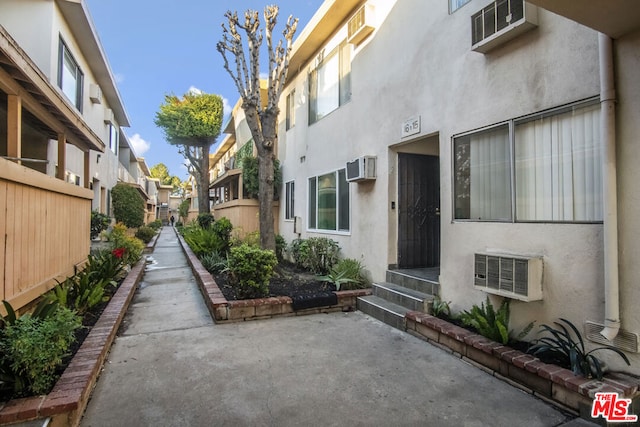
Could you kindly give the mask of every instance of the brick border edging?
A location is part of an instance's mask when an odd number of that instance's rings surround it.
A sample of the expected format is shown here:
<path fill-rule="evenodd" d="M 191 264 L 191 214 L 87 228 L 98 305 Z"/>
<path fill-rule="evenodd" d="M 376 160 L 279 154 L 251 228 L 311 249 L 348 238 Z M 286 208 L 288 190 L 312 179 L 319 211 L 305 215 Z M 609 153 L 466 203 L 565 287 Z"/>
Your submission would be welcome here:
<path fill-rule="evenodd" d="M 559 406 L 577 412 L 584 418 L 594 421 L 590 416 L 591 405 L 596 392 L 616 392 L 621 397 L 635 400 L 640 399 L 640 380 L 622 373 L 608 373 L 601 381 L 576 375 L 570 370 L 542 362 L 538 358 L 493 341 L 468 330 L 431 315 L 419 312 L 410 311 L 405 316 L 407 332 L 453 354 L 498 378 L 506 381 L 527 392 Z"/>
<path fill-rule="evenodd" d="M 85 409 L 94 386 L 101 371 L 102 367 L 139 282 L 144 272 L 145 262 L 143 258 L 129 272 L 108 304 L 52 390 L 48 395 L 17 399 L 6 402 L 0 409 L 0 425 L 4 425 L 41 418 L 51 417 L 55 419 L 54 425 L 63 425 L 74 426 L 78 425 Z"/>
<path fill-rule="evenodd" d="M 286 296 L 230 301 L 225 298 L 212 276 L 204 267 L 180 234 L 176 231 L 176 235 L 194 275 L 207 307 L 212 317 L 216 323 L 222 323 L 264 319 L 280 316 L 292 316 L 341 311 L 355 311 L 357 297 L 371 295 L 371 289 L 365 289 L 342 291 L 335 292 L 338 298 L 338 305 L 319 307 L 294 311 L 291 298 Z"/>

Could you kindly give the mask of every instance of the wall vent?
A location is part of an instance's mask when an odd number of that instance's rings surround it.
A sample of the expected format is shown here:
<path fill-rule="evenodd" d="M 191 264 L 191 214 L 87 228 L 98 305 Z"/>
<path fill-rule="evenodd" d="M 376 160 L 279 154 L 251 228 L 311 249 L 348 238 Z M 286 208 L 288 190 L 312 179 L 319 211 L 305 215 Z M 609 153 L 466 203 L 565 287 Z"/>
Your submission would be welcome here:
<path fill-rule="evenodd" d="M 498 46 L 516 37 L 525 32 L 537 27 L 537 7 L 528 3 L 523 0 L 496 0 L 475 14 L 471 16 L 472 36 L 472 50 L 483 53 L 485 53 Z"/>
<path fill-rule="evenodd" d="M 486 253 L 475 253 L 474 258 L 474 288 L 489 293 L 524 301 L 533 301 L 542 299 L 543 262 L 541 257 L 528 257 L 508 254 Z"/>
<path fill-rule="evenodd" d="M 639 340 L 638 334 L 620 329 L 618 335 L 611 342 L 599 333 L 604 329 L 604 325 L 590 321 L 586 321 L 584 325 L 584 336 L 589 340 L 599 344 L 613 346 L 621 350 L 636 353 L 640 352 L 638 344 Z"/>
<path fill-rule="evenodd" d="M 361 7 L 360 7 L 348 21 L 348 35 L 347 42 L 358 46 L 374 29 L 373 22 L 373 5 L 366 3 Z"/>

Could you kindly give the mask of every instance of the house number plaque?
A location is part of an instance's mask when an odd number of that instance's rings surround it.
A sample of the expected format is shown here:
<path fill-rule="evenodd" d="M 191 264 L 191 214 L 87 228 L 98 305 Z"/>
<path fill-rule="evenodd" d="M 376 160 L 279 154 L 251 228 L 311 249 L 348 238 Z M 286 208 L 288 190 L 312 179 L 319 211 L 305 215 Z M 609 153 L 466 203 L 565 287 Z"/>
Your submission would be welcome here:
<path fill-rule="evenodd" d="M 421 129 L 421 123 L 420 116 L 413 116 L 405 121 L 402 126 L 402 131 L 401 136 L 402 138 L 420 133 Z"/>

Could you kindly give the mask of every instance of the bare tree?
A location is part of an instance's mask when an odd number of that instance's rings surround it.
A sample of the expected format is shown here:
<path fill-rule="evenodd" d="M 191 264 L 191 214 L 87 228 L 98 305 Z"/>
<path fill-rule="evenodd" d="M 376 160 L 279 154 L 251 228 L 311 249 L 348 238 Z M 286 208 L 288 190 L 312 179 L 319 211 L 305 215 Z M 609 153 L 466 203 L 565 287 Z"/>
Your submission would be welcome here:
<path fill-rule="evenodd" d="M 264 7 L 265 32 L 268 55 L 267 94 L 266 106 L 263 107 L 260 91 L 260 54 L 263 38 L 258 11 L 247 10 L 244 15 L 244 21 L 240 22 L 237 12 L 228 11 L 225 15 L 229 26 L 222 25 L 224 37 L 216 45 L 224 60 L 224 67 L 232 78 L 242 99 L 242 107 L 257 150 L 259 165 L 259 182 L 260 242 L 263 249 L 275 249 L 275 237 L 273 212 L 274 186 L 274 150 L 277 144 L 277 120 L 279 112 L 278 102 L 287 76 L 292 41 L 297 27 L 298 20 L 289 15 L 283 34 L 285 46 L 281 38 L 274 46 L 272 35 L 277 22 L 279 7 L 274 5 Z M 244 33 L 248 52 L 246 53 L 241 32 Z M 234 70 L 230 66 L 228 53 L 235 64 Z"/>

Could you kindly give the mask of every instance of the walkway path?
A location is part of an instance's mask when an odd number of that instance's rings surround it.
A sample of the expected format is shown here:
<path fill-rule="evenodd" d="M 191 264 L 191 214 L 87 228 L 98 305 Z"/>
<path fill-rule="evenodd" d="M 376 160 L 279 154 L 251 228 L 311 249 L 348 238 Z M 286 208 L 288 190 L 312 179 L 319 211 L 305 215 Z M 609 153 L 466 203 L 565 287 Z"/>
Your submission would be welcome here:
<path fill-rule="evenodd" d="M 571 417 L 431 345 L 357 312 L 324 314 L 218 325 L 212 323 L 172 228 L 164 227 L 152 256 L 157 263 L 150 264 L 125 320 L 125 325 L 114 345 L 82 422 L 85 427 L 112 426 L 397 426 L 586 426 L 590 424 Z"/>

